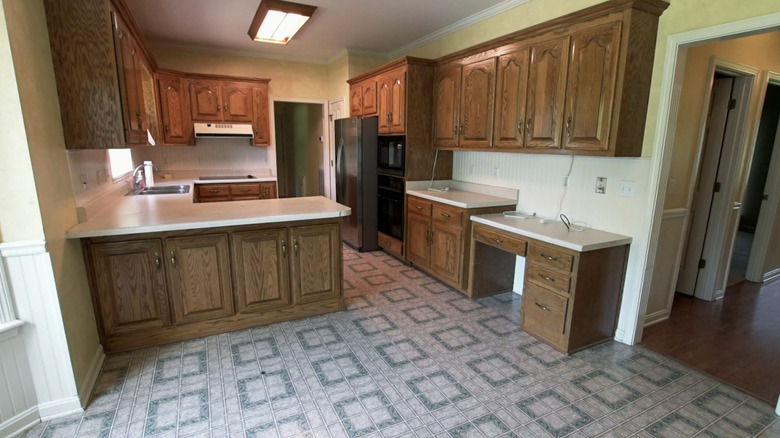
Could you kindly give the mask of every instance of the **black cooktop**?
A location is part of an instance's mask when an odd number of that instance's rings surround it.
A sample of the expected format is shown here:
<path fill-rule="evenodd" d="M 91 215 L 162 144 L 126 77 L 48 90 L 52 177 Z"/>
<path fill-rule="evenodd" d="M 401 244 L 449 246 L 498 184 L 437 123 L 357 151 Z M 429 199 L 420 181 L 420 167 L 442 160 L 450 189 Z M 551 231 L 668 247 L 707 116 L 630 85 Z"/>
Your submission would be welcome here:
<path fill-rule="evenodd" d="M 252 175 L 230 175 L 228 176 L 203 176 L 199 177 L 199 180 L 220 180 L 241 179 L 257 179 L 257 177 Z"/>

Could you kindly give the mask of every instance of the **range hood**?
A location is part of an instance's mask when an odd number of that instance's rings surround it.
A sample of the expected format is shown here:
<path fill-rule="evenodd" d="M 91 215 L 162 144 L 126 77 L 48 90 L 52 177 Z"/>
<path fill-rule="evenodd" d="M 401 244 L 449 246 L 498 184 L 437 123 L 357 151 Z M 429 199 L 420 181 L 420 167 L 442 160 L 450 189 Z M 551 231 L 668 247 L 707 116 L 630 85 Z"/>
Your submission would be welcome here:
<path fill-rule="evenodd" d="M 225 123 L 194 123 L 194 132 L 196 138 L 253 138 L 254 132 L 251 124 Z"/>

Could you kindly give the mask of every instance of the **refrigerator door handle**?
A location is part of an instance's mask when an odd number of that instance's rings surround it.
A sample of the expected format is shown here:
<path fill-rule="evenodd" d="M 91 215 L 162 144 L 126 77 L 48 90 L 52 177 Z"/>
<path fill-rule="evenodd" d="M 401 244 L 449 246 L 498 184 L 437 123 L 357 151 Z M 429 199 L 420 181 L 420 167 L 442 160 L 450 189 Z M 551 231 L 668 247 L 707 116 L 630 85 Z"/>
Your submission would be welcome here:
<path fill-rule="evenodd" d="M 345 175 L 345 163 L 343 157 L 343 152 L 345 145 L 343 137 L 339 139 L 339 143 L 336 160 L 336 167 L 337 187 L 339 191 L 338 198 L 343 200 L 345 195 L 345 183 L 344 179 Z"/>

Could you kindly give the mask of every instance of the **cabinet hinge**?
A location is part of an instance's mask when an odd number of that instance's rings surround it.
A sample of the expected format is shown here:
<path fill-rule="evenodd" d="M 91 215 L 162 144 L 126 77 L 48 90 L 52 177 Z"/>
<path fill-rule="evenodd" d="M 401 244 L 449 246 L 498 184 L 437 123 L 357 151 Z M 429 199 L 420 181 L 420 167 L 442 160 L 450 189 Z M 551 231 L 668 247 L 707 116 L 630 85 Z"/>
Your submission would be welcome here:
<path fill-rule="evenodd" d="M 706 260 L 701 258 L 698 264 L 698 268 L 700 269 L 704 269 L 706 265 Z"/>
<path fill-rule="evenodd" d="M 720 182 L 715 182 L 713 187 L 713 191 L 714 193 L 718 193 L 720 190 L 721 186 Z"/>
<path fill-rule="evenodd" d="M 736 108 L 736 103 L 737 103 L 736 99 L 730 99 L 728 103 L 728 110 L 732 110 L 732 109 Z"/>

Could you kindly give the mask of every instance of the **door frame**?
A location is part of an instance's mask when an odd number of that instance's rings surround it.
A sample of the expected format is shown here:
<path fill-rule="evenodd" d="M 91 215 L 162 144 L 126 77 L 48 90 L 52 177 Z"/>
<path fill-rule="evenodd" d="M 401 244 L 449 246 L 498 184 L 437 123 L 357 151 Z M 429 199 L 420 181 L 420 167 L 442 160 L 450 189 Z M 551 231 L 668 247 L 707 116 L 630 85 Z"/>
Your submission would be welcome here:
<path fill-rule="evenodd" d="M 779 273 L 764 273 L 764 265 L 773 226 L 773 220 L 780 204 L 780 154 L 780 125 L 776 133 L 765 186 L 761 189 L 768 195 L 768 199 L 762 202 L 746 271 L 746 280 L 761 283 L 774 278 Z M 780 73 L 769 71 L 761 86 L 759 102 L 759 108 L 763 108 L 767 90 L 770 84 L 780 87 Z M 758 127 L 761 118 L 759 113 L 756 121 L 754 145 L 758 134 Z M 766 187 L 774 189 L 767 192 Z"/>
<path fill-rule="evenodd" d="M 332 174 L 332 170 L 329 164 L 331 156 L 331 152 L 325 140 L 330 137 L 329 131 L 330 127 L 328 123 L 328 101 L 320 99 L 294 98 L 277 97 L 271 96 L 271 108 L 273 109 L 276 102 L 315 104 L 321 105 L 322 109 L 322 121 L 323 131 L 320 137 L 322 148 L 322 163 L 325 174 L 323 176 L 325 193 L 328 194 L 333 190 L 331 186 Z M 276 143 L 275 120 L 275 115 L 272 109 L 269 116 L 271 143 L 272 147 L 268 156 L 269 165 L 273 166 L 274 174 L 278 178 L 278 170 L 276 167 Z"/>
<path fill-rule="evenodd" d="M 731 110 L 726 125 L 716 179 L 721 185 L 720 191 L 714 195 L 709 214 L 709 218 L 701 257 L 709 262 L 700 270 L 694 290 L 694 297 L 709 301 L 722 298 L 724 294 L 735 236 L 737 231 L 738 222 L 734 225 L 733 216 L 739 214 L 743 192 L 735 193 L 741 186 L 747 174 L 740 172 L 751 148 L 749 144 L 748 114 L 751 107 L 751 96 L 760 70 L 752 67 L 713 57 L 710 62 L 708 91 L 706 95 L 711 96 L 715 73 L 725 74 L 734 78 L 734 83 L 731 94 L 737 101 L 736 107 Z M 699 164 L 703 158 L 707 119 L 703 116 L 700 128 L 700 132 L 687 206 L 689 213 L 693 200 L 693 189 L 698 177 Z M 705 106 L 709 107 L 710 98 L 706 98 Z"/>
<path fill-rule="evenodd" d="M 646 244 L 646 250 L 642 252 L 642 258 L 636 262 L 642 267 L 637 275 L 641 278 L 641 295 L 639 300 L 626 303 L 626 307 L 621 316 L 629 319 L 634 325 L 620 336 L 623 342 L 633 344 L 641 340 L 648 300 L 650 295 L 654 263 L 658 246 L 665 196 L 667 188 L 682 87 L 688 48 L 695 44 L 737 36 L 776 30 L 780 27 L 780 12 L 756 17 L 669 35 L 664 42 L 659 42 L 659 46 L 666 47 L 663 58 L 656 61 L 661 65 L 659 97 L 656 115 L 650 181 L 648 188 L 649 195 L 646 211 L 652 212 L 645 232 L 637 235 L 635 239 L 636 244 Z"/>
<path fill-rule="evenodd" d="M 328 133 L 329 151 L 329 159 L 328 163 L 330 178 L 330 190 L 328 193 L 331 200 L 336 201 L 336 186 L 335 163 L 336 156 L 335 133 L 335 127 L 334 122 L 337 118 L 333 116 L 333 107 L 339 104 L 342 106 L 343 115 L 349 116 L 349 114 L 345 113 L 348 109 L 346 102 L 346 98 L 342 97 L 339 98 L 328 100 L 328 109 L 327 114 L 329 134 Z"/>

